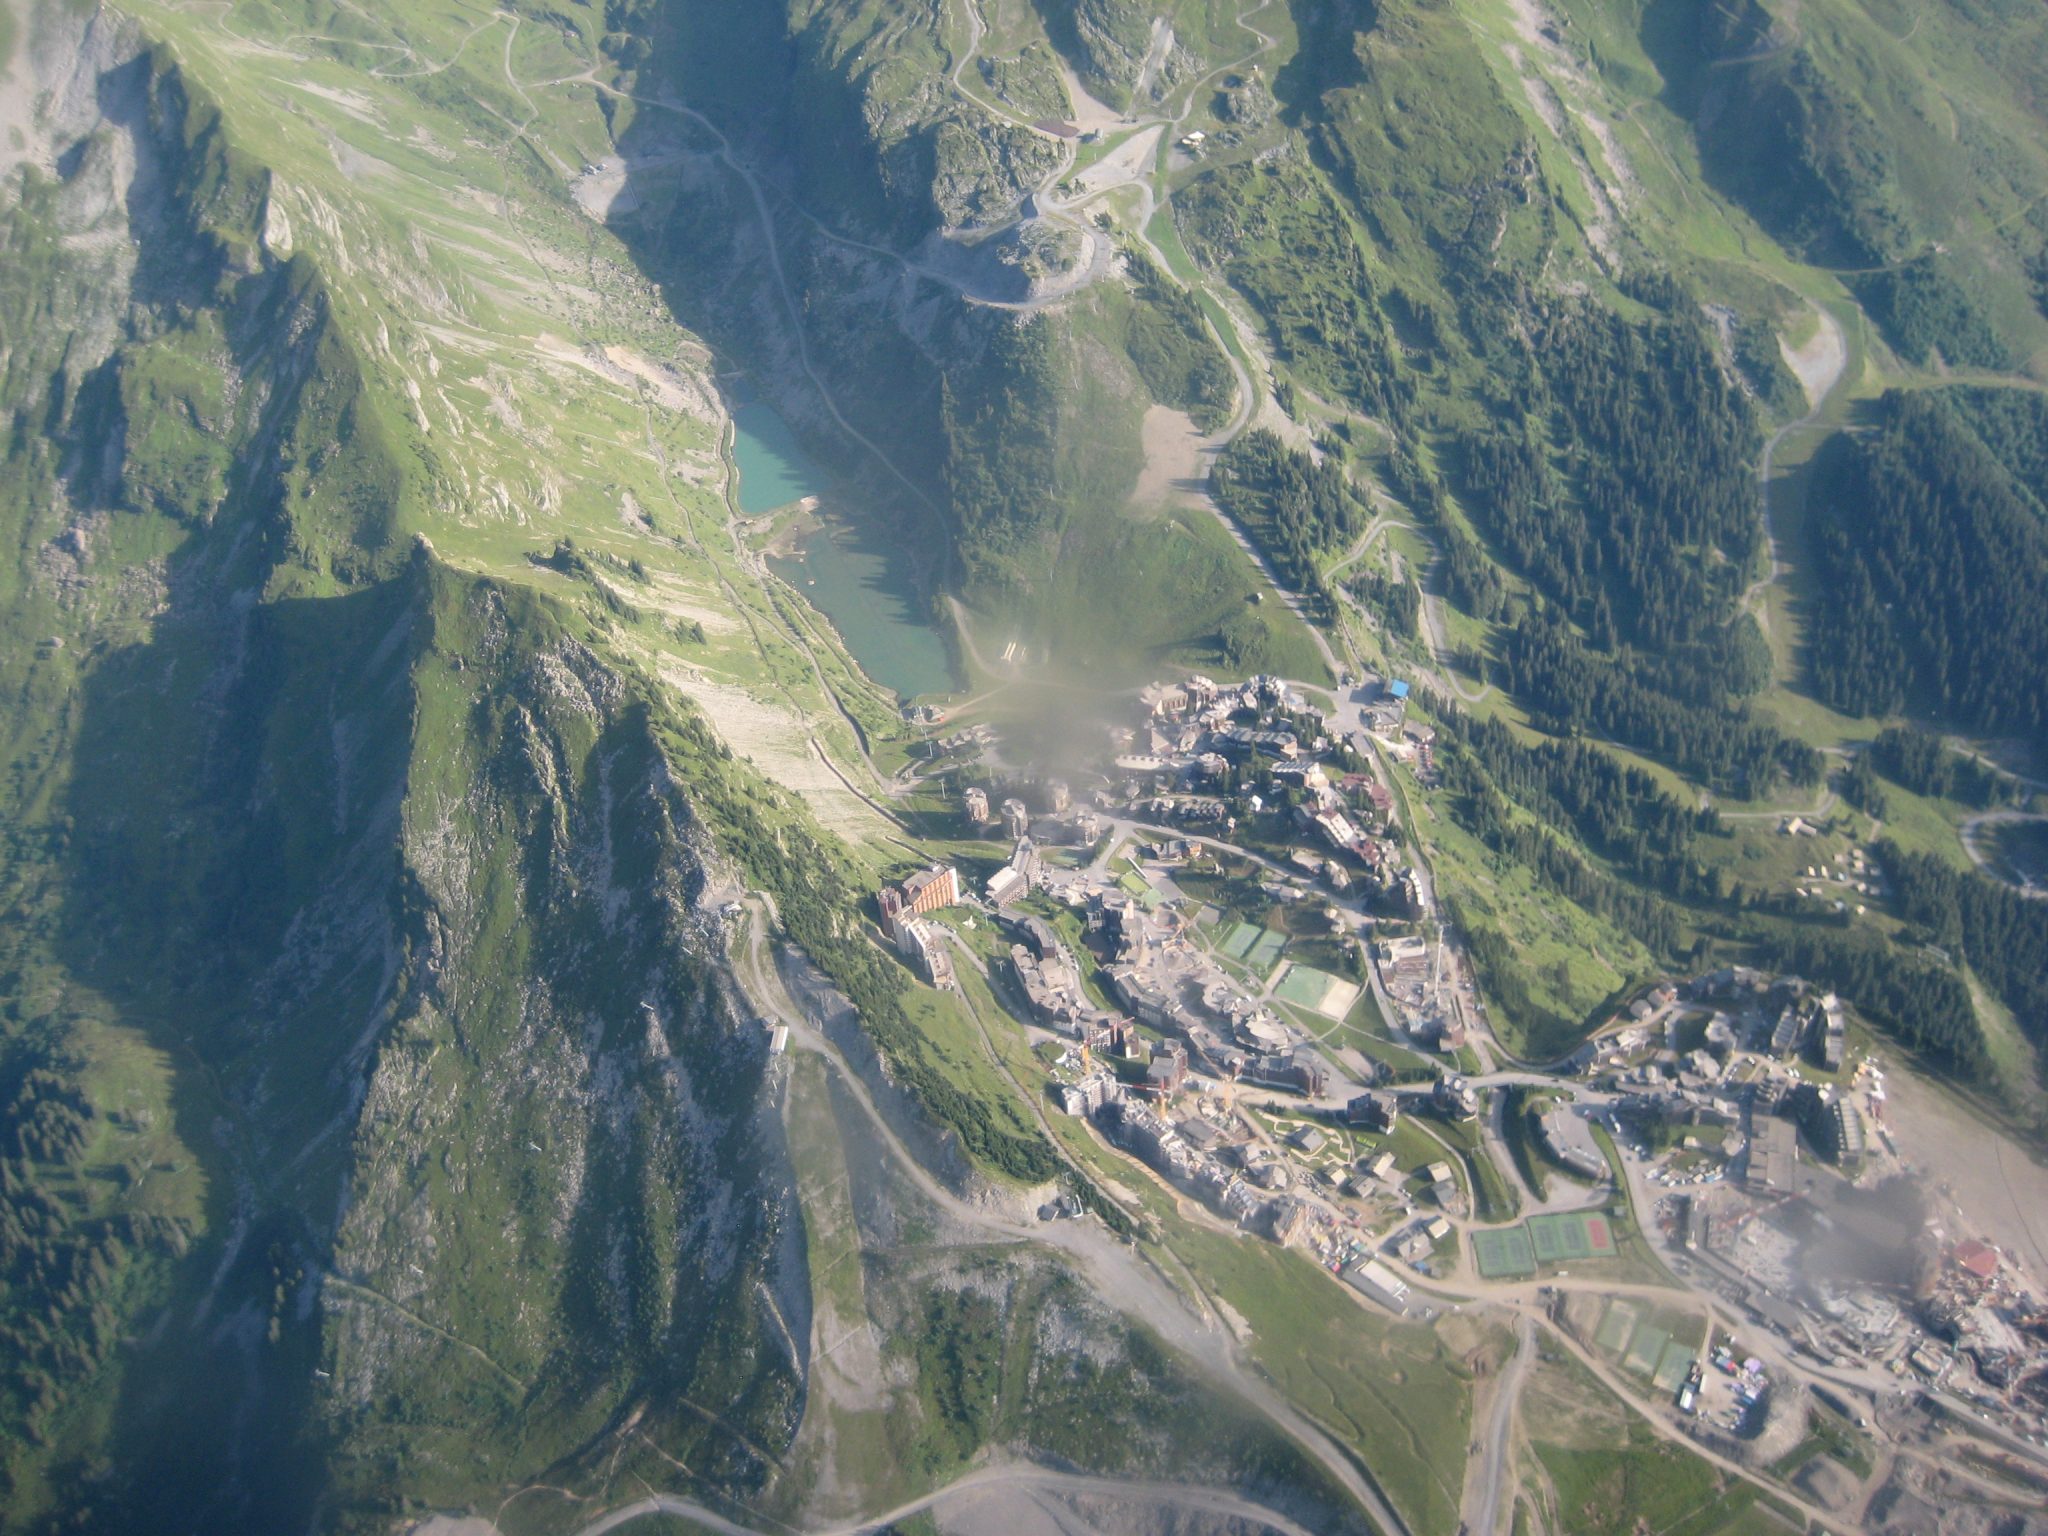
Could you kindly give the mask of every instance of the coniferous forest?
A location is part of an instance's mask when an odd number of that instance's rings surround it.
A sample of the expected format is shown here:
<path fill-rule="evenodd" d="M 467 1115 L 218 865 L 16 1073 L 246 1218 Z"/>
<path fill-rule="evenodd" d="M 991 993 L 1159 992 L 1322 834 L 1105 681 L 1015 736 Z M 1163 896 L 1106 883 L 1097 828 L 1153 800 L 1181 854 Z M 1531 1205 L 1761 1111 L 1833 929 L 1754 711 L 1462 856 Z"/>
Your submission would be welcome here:
<path fill-rule="evenodd" d="M 1818 784 L 1822 769 L 1820 753 L 1753 718 L 1740 703 L 1726 697 L 1725 683 L 1755 666 L 1747 619 L 1696 645 L 1650 659 L 1624 654 L 1621 665 L 1597 656 L 1551 609 L 1535 608 L 1507 633 L 1503 657 L 1505 684 L 1560 732 L 1609 738 L 1661 760 L 1717 791 L 1746 798 L 1765 793 L 1781 774 L 1797 787 Z"/>
<path fill-rule="evenodd" d="M 1838 436 L 1815 467 L 1817 596 L 1809 662 L 1815 690 L 1825 703 L 1852 714 L 1922 713 L 1967 729 L 2048 742 L 2048 527 L 2033 496 L 2004 465 L 1961 411 L 1933 394 L 1894 392 L 1883 398 L 1879 427 L 1869 436 Z M 1987 430 L 2021 441 L 2002 414 L 1987 421 Z"/>
<path fill-rule="evenodd" d="M 2038 1045 L 2048 1045 L 2048 903 L 2032 900 L 1979 873 L 1961 871 L 1931 855 L 1910 853 L 1887 840 L 1879 851 L 1894 884 L 1900 915 L 1925 932 L 1931 941 L 1956 953 L 2012 1011 L 2023 1032 Z"/>
<path fill-rule="evenodd" d="M 1363 531 L 1369 519 L 1365 508 L 1351 488 L 1343 469 L 1332 459 L 1318 460 L 1285 444 L 1272 432 L 1259 428 L 1235 440 L 1225 451 L 1211 476 L 1215 497 L 1235 519 L 1250 530 L 1287 584 L 1308 596 L 1326 614 L 1332 601 L 1316 565 L 1316 554 L 1339 548 Z"/>
<path fill-rule="evenodd" d="M 1752 465 L 1757 440 L 1753 415 L 1715 367 L 1696 326 L 1663 320 L 1636 326 L 1607 311 L 1572 308 L 1547 321 L 1536 338 L 1541 377 L 1527 379 L 1500 424 L 1467 436 L 1460 492 L 1509 563 L 1570 616 L 1602 651 L 1624 638 L 1652 648 L 1692 641 L 1721 622 L 1758 538 Z"/>

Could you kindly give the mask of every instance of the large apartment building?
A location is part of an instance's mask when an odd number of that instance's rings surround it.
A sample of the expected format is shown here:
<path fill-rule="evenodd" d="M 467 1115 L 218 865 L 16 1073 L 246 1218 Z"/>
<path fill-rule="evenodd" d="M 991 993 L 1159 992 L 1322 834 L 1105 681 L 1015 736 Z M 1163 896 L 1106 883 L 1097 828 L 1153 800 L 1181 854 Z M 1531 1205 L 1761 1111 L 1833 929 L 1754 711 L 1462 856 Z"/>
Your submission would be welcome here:
<path fill-rule="evenodd" d="M 908 919 L 959 903 L 960 895 L 957 873 L 950 865 L 935 864 L 907 878 L 900 886 L 886 886 L 880 891 L 878 899 L 884 926 L 892 939 L 898 938 L 901 924 Z"/>

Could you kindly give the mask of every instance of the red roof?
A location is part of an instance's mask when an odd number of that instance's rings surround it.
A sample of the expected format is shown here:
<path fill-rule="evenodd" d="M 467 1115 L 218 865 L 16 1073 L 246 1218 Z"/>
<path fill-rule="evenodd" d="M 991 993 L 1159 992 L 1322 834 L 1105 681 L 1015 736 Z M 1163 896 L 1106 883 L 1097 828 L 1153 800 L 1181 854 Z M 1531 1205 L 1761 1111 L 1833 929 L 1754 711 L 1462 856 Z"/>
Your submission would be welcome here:
<path fill-rule="evenodd" d="M 1967 1240 L 1957 1245 L 1953 1253 L 1954 1260 L 1961 1267 L 1981 1279 L 1990 1279 L 1997 1271 L 2000 1260 L 1996 1250 L 1983 1243 L 1973 1240 Z"/>

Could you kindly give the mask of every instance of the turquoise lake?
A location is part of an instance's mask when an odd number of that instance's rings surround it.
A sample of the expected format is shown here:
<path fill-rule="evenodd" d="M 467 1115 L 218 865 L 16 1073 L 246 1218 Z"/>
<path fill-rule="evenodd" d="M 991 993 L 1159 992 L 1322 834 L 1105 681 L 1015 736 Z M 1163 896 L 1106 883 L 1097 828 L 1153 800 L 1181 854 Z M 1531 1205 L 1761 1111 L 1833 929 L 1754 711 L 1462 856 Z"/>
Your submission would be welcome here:
<path fill-rule="evenodd" d="M 822 479 L 802 453 L 788 427 L 770 408 L 760 402 L 750 402 L 733 411 L 735 427 L 734 457 L 739 473 L 738 498 L 741 512 L 749 517 L 764 514 L 808 495 L 822 495 L 825 488 Z"/>
<path fill-rule="evenodd" d="M 771 559 L 771 567 L 830 620 L 855 660 L 870 677 L 904 697 L 953 691 L 960 685 L 945 640 L 929 620 L 918 589 L 913 563 L 885 529 L 837 515 L 826 507 L 820 525 L 799 539 L 795 556 Z M 734 459 L 739 471 L 738 502 L 743 515 L 758 516 L 806 496 L 828 497 L 826 478 L 807 460 L 784 422 L 764 404 L 751 402 L 735 410 Z"/>

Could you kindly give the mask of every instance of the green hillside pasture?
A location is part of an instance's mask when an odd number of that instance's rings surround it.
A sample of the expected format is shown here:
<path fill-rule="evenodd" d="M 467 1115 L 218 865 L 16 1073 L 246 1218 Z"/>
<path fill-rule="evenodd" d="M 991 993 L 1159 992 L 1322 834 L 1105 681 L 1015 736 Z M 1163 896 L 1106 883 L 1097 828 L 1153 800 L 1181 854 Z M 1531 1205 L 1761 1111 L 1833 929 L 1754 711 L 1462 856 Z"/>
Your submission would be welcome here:
<path fill-rule="evenodd" d="M 1165 664 L 1180 663 L 1239 678 L 1263 671 L 1318 682 L 1328 677 L 1305 628 L 1253 568 L 1228 533 L 1207 510 L 1174 507 L 1147 519 L 1123 516 L 1071 527 L 1062 544 L 1047 610 L 1048 628 L 1061 637 L 1063 659 L 1103 680 L 1144 678 Z"/>
<path fill-rule="evenodd" d="M 1332 1305 L 1334 1280 L 1296 1253 L 1203 1231 L 1191 1231 L 1174 1245 L 1253 1329 L 1252 1354 L 1288 1396 L 1371 1465 L 1374 1479 L 1415 1530 L 1443 1532 L 1455 1527 L 1471 1423 L 1471 1359 L 1456 1349 L 1445 1331 L 1387 1321 L 1361 1306 Z M 1504 1336 L 1490 1329 L 1466 1345 L 1500 1355 Z M 1476 1326 L 1460 1318 L 1452 1326 L 1457 1331 Z"/>
<path fill-rule="evenodd" d="M 1494 1006 L 1493 1025 L 1513 1051 L 1539 1057 L 1569 1049 L 1582 1036 L 1585 1019 L 1632 979 L 1654 970 L 1653 958 L 1639 941 L 1541 885 L 1527 868 L 1509 864 L 1446 818 L 1440 798 L 1431 806 L 1439 812 L 1430 825 L 1435 872 L 1446 896 L 1455 901 L 1468 930 L 1493 936 L 1482 941 L 1482 950 L 1498 950 L 1513 974 L 1482 977 Z M 1524 1001 L 1520 1008 L 1502 1007 L 1498 1000 L 1519 989 Z"/>

